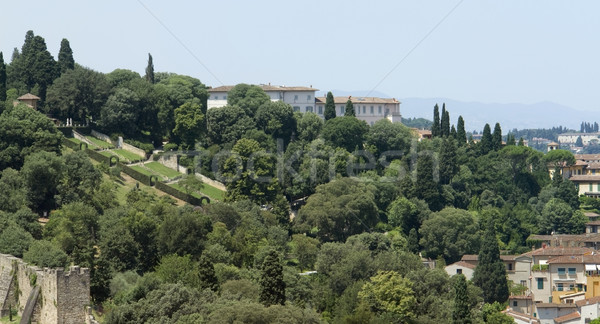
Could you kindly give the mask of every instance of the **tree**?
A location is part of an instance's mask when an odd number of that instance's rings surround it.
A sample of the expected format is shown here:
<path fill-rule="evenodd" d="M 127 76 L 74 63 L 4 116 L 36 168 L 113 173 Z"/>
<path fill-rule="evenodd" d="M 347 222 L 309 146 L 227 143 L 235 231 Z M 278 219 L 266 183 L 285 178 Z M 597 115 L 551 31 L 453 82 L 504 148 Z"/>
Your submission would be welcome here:
<path fill-rule="evenodd" d="M 175 110 L 175 127 L 173 130 L 173 134 L 177 136 L 181 141 L 182 148 L 185 150 L 194 150 L 196 142 L 205 131 L 204 115 L 202 112 L 201 104 L 196 100 L 185 103 Z"/>
<path fill-rule="evenodd" d="M 452 179 L 459 169 L 457 162 L 457 149 L 455 140 L 451 137 L 446 137 L 448 138 L 444 138 L 442 145 L 440 149 L 439 160 L 439 175 L 441 184 L 449 184 Z"/>
<path fill-rule="evenodd" d="M 371 308 L 371 310 L 377 313 L 390 313 L 398 323 L 409 323 L 411 319 L 415 317 L 414 309 L 417 303 L 412 286 L 412 282 L 394 271 L 379 271 L 376 276 L 371 277 L 369 282 L 365 283 L 358 295 L 361 300 Z"/>
<path fill-rule="evenodd" d="M 265 258 L 261 267 L 260 288 L 260 293 L 259 298 L 261 303 L 266 306 L 277 305 L 284 305 L 286 300 L 285 293 L 286 284 L 283 279 L 283 268 L 278 254 L 275 250 L 271 250 Z"/>
<path fill-rule="evenodd" d="M 322 131 L 322 137 L 333 146 L 343 148 L 350 152 L 352 152 L 357 149 L 362 149 L 364 137 L 370 129 L 366 122 L 353 117 L 342 116 L 342 117 L 326 120 L 325 124 Z"/>
<path fill-rule="evenodd" d="M 284 143 L 289 143 L 291 137 L 296 131 L 296 120 L 291 106 L 281 101 L 274 102 L 268 101 L 261 105 L 257 110 L 255 114 L 255 119 L 257 127 L 276 139 L 283 139 Z"/>
<path fill-rule="evenodd" d="M 450 126 L 449 113 L 445 108 L 445 102 L 442 107 L 441 121 L 440 124 L 440 132 L 442 137 L 446 137 L 450 135 Z"/>
<path fill-rule="evenodd" d="M 104 106 L 102 106 L 98 123 L 103 129 L 109 132 L 116 132 L 131 136 L 135 135 L 137 132 L 137 122 L 139 110 L 139 97 L 132 91 L 125 88 L 120 88 L 115 90 L 114 94 L 109 97 Z"/>
<path fill-rule="evenodd" d="M 387 213 L 388 219 L 388 223 L 392 226 L 396 227 L 400 227 L 405 235 L 409 234 L 412 229 L 419 228 L 420 224 L 418 217 L 419 213 L 418 207 L 411 201 L 404 197 L 399 197 L 391 203 L 388 209 Z"/>
<path fill-rule="evenodd" d="M 410 150 L 411 142 L 414 136 L 409 128 L 399 123 L 393 123 L 387 119 L 383 119 L 374 123 L 368 130 L 365 136 L 365 140 L 366 144 L 375 147 L 379 154 L 386 152 L 393 154 L 398 154 L 393 156 L 393 158 L 400 158 L 400 155 L 406 154 Z"/>
<path fill-rule="evenodd" d="M 518 144 L 518 146 L 524 146 L 524 142 L 523 137 L 520 137 Z"/>
<path fill-rule="evenodd" d="M 475 269 L 473 277 L 473 282 L 482 289 L 484 301 L 488 303 L 498 302 L 501 303 L 505 302 L 508 298 L 509 291 L 506 276 L 506 269 L 504 264 L 500 257 L 498 242 L 495 229 L 495 222 L 493 218 L 489 218 L 487 222 L 485 231 L 482 237 L 481 249 L 478 256 L 478 263 Z"/>
<path fill-rule="evenodd" d="M 469 298 L 467 290 L 467 284 L 465 276 L 461 274 L 459 274 L 454 284 L 454 294 L 455 294 L 453 310 L 452 315 L 453 323 L 458 324 L 471 324 L 470 311 L 470 305 Z"/>
<path fill-rule="evenodd" d="M 42 151 L 31 154 L 26 157 L 21 172 L 27 192 L 27 198 L 30 208 L 35 211 L 40 213 L 49 211 L 56 207 L 55 198 L 58 193 L 58 187 L 63 176 L 64 168 L 64 160 L 52 152 L 46 152 Z"/>
<path fill-rule="evenodd" d="M 207 235 L 211 230 L 211 222 L 209 217 L 193 210 L 191 207 L 186 207 L 175 212 L 167 214 L 158 230 L 157 240 L 159 251 L 161 255 L 176 254 L 183 256 L 188 254 L 195 258 L 201 255 Z"/>
<path fill-rule="evenodd" d="M 458 146 L 462 146 L 466 144 L 467 142 L 464 120 L 462 116 L 458 116 L 457 129 L 457 138 Z"/>
<path fill-rule="evenodd" d="M 64 37 L 61 42 L 60 48 L 58 56 L 58 65 L 60 74 L 64 73 L 68 70 L 73 70 L 75 67 L 75 62 L 73 56 L 73 52 L 70 46 L 69 41 Z"/>
<path fill-rule="evenodd" d="M 580 136 L 578 136 L 577 140 L 576 138 L 575 146 L 577 147 L 581 147 L 585 146 L 583 144 L 582 137 Z"/>
<path fill-rule="evenodd" d="M 499 151 L 502 147 L 502 133 L 501 128 L 499 123 L 496 123 L 494 129 L 492 136 L 492 150 L 497 151 Z"/>
<path fill-rule="evenodd" d="M 100 117 L 100 111 L 109 96 L 110 86 L 105 75 L 87 68 L 77 66 L 72 70 L 68 70 L 61 75 L 48 89 L 47 102 L 48 111 L 53 114 L 56 118 L 74 118 L 75 120 L 84 121 L 88 118 L 95 120 Z"/>
<path fill-rule="evenodd" d="M 317 114 L 308 112 L 301 114 L 296 114 L 297 123 L 298 139 L 308 142 L 312 142 L 313 140 L 317 139 L 321 132 L 324 123 L 322 119 Z"/>
<path fill-rule="evenodd" d="M 441 131 L 440 126 L 441 128 L 440 121 L 439 108 L 437 104 L 434 106 L 433 119 L 433 124 L 431 129 L 432 131 L 432 137 L 438 137 L 441 135 Z"/>
<path fill-rule="evenodd" d="M 484 155 L 488 153 L 494 149 L 493 139 L 492 137 L 490 125 L 486 123 L 484 127 L 482 136 L 481 138 L 481 142 L 479 143 L 481 156 L 482 155 Z"/>
<path fill-rule="evenodd" d="M 331 91 L 327 92 L 326 100 L 324 113 L 324 117 L 325 121 L 327 121 L 336 117 L 336 115 L 335 104 L 333 95 Z"/>
<path fill-rule="evenodd" d="M 91 162 L 88 156 L 83 151 L 79 151 L 68 154 L 64 158 L 64 175 L 61 179 L 57 187 L 58 192 L 55 198 L 60 205 L 78 201 L 83 201 L 90 204 L 94 202 L 94 195 L 97 192 L 102 181 L 102 174 Z"/>
<path fill-rule="evenodd" d="M 355 118 L 355 110 L 353 104 L 351 100 L 351 98 L 350 97 L 347 101 L 345 108 L 345 112 L 344 116 L 354 116 Z"/>
<path fill-rule="evenodd" d="M 346 177 L 335 180 L 326 184 L 317 186 L 316 193 L 308 198 L 306 205 L 302 207 L 294 221 L 294 226 L 301 232 L 311 232 L 322 241 L 345 241 L 349 236 L 371 230 L 378 222 L 379 216 L 373 193 L 376 189 L 372 186 Z"/>
<path fill-rule="evenodd" d="M 51 268 L 64 267 L 68 264 L 68 255 L 53 243 L 46 240 L 34 240 L 30 245 L 28 250 L 23 254 L 23 260 L 28 263 L 35 265 L 41 268 L 47 267 Z"/>
<path fill-rule="evenodd" d="M 1 231 L 0 236 L 0 252 L 6 254 L 10 254 L 17 257 L 22 257 L 24 252 L 28 250 L 30 245 L 34 240 L 31 234 L 26 231 L 22 228 L 15 224 L 10 224 Z"/>
<path fill-rule="evenodd" d="M 440 194 L 440 187 L 438 182 L 434 178 L 434 169 L 433 160 L 430 154 L 425 152 L 418 156 L 417 161 L 417 179 L 415 183 L 415 189 L 418 198 L 426 201 L 432 211 L 440 211 L 443 207 L 444 203 Z"/>
<path fill-rule="evenodd" d="M 23 60 L 22 71 L 22 76 L 27 88 L 27 90 L 31 92 L 34 86 L 38 85 L 38 94 L 42 102 L 45 102 L 47 87 L 52 84 L 53 80 L 58 76 L 59 72 L 58 67 L 54 59 L 48 50 L 44 39 L 40 36 L 35 36 L 32 31 L 29 31 L 24 44 L 22 48 L 20 60 Z"/>
<path fill-rule="evenodd" d="M 145 76 L 146 81 L 152 84 L 154 84 L 155 83 L 154 68 L 152 55 L 149 52 L 148 54 L 148 63 L 145 72 L 146 73 Z"/>
<path fill-rule="evenodd" d="M 480 245 L 479 226 L 477 220 L 469 211 L 448 207 L 440 211 L 432 214 L 429 219 L 425 220 L 419 230 L 419 234 L 421 235 L 420 244 L 423 248 L 424 255 L 434 259 L 439 256 L 443 256 L 447 264 L 458 261 L 462 255 L 477 253 Z"/>
<path fill-rule="evenodd" d="M 317 255 L 319 251 L 319 244 L 320 242 L 316 239 L 305 235 L 299 234 L 294 234 L 291 241 L 292 247 L 292 251 L 295 255 L 298 260 L 298 264 L 301 270 L 312 269 L 316 261 Z"/>
<path fill-rule="evenodd" d="M 214 266 L 213 265 L 208 258 L 203 255 L 200 259 L 198 266 L 199 277 L 200 283 L 200 287 L 205 289 L 209 289 L 216 292 L 219 288 L 219 284 L 217 278 L 215 274 Z"/>
<path fill-rule="evenodd" d="M 239 140 L 248 131 L 256 127 L 254 120 L 245 114 L 244 110 L 241 107 L 228 105 L 220 108 L 213 108 L 207 111 L 206 120 L 207 118 L 207 135 L 211 143 L 221 145 L 226 143 L 230 143 L 232 144 Z"/>
<path fill-rule="evenodd" d="M 270 101 L 270 97 L 266 94 L 262 88 L 256 85 L 250 85 L 241 83 L 235 86 L 229 91 L 227 95 L 227 99 L 228 105 L 238 106 L 244 110 L 247 116 L 254 117 L 255 113 L 261 105 L 269 101 Z"/>
<path fill-rule="evenodd" d="M 3 104 L 6 99 L 7 83 L 7 78 L 6 65 L 4 61 L 2 52 L 0 52 L 0 105 Z"/>

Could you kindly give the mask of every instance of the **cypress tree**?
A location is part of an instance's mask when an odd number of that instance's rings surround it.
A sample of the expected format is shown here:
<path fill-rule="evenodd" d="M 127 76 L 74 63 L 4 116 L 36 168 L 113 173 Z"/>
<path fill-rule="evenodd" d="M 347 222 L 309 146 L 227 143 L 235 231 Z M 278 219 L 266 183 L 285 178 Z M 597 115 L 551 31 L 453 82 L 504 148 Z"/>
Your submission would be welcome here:
<path fill-rule="evenodd" d="M 441 184 L 449 184 L 453 176 L 457 173 L 458 169 L 457 160 L 457 149 L 455 141 L 452 137 L 446 137 L 443 141 L 439 156 L 439 175 Z"/>
<path fill-rule="evenodd" d="M 516 144 L 516 140 L 514 134 L 508 134 L 507 136 L 507 140 L 506 145 L 509 146 L 515 146 Z"/>
<path fill-rule="evenodd" d="M 440 135 L 440 123 L 439 108 L 437 104 L 434 107 L 434 112 L 432 128 L 432 137 L 439 137 Z"/>
<path fill-rule="evenodd" d="M 495 151 L 499 151 L 502 147 L 502 133 L 501 128 L 499 123 L 496 123 L 492 137 L 492 149 Z"/>
<path fill-rule="evenodd" d="M 456 140 L 457 136 L 457 132 L 455 127 L 456 126 L 452 125 L 450 131 L 450 137 L 451 137 Z"/>
<path fill-rule="evenodd" d="M 577 140 L 576 138 L 575 146 L 578 147 L 583 147 L 583 143 L 582 138 L 581 136 L 578 136 Z"/>
<path fill-rule="evenodd" d="M 6 90 L 7 79 L 6 68 L 6 64 L 4 63 L 3 54 L 4 53 L 0 52 L 0 102 L 4 102 L 6 99 Z"/>
<path fill-rule="evenodd" d="M 336 117 L 335 105 L 334 98 L 332 92 L 328 92 L 326 98 L 324 117 L 325 121 L 332 119 Z"/>
<path fill-rule="evenodd" d="M 489 125 L 489 124 L 486 123 L 484 127 L 483 132 L 481 139 L 480 146 L 480 151 L 482 155 L 484 155 L 488 153 L 493 149 L 491 129 Z"/>
<path fill-rule="evenodd" d="M 202 256 L 199 261 L 199 278 L 201 283 L 201 287 L 205 289 L 207 288 L 213 291 L 218 291 L 219 287 L 218 280 L 216 276 L 213 264 L 209 261 L 207 257 Z"/>
<path fill-rule="evenodd" d="M 148 63 L 145 72 L 146 72 L 145 77 L 146 81 L 153 84 L 155 83 L 154 68 L 152 55 L 149 52 L 148 55 Z"/>
<path fill-rule="evenodd" d="M 268 253 L 263 262 L 262 268 L 262 272 L 260 280 L 260 294 L 259 298 L 261 303 L 266 306 L 277 305 L 285 305 L 285 283 L 283 279 L 283 268 L 278 254 L 274 249 Z"/>
<path fill-rule="evenodd" d="M 442 108 L 442 112 L 440 126 L 440 130 L 441 136 L 446 137 L 450 135 L 450 129 L 449 112 L 447 111 L 445 107 L 445 103 L 444 103 Z"/>
<path fill-rule="evenodd" d="M 419 242 L 418 235 L 416 229 L 414 227 L 410 229 L 407 240 L 407 249 L 411 252 L 417 254 L 418 254 L 419 250 L 419 245 L 418 240 Z"/>
<path fill-rule="evenodd" d="M 73 54 L 69 41 L 64 37 L 61 42 L 60 48 L 58 56 L 58 63 L 60 74 L 64 74 L 67 70 L 74 69 L 75 65 Z"/>
<path fill-rule="evenodd" d="M 524 140 L 521 136 L 518 143 L 518 146 L 525 146 L 524 144 Z"/>
<path fill-rule="evenodd" d="M 497 302 L 502 303 L 508 299 L 509 293 L 507 279 L 506 269 L 504 264 L 500 257 L 499 247 L 496 235 L 494 219 L 490 217 L 487 222 L 485 231 L 482 240 L 481 249 L 478 258 L 478 264 L 474 271 L 473 282 L 482 289 L 483 293 L 484 302 L 489 303 Z"/>
<path fill-rule="evenodd" d="M 350 98 L 347 101 L 345 108 L 345 112 L 344 116 L 350 116 L 355 117 L 355 110 L 352 102 Z"/>
<path fill-rule="evenodd" d="M 466 144 L 467 142 L 466 132 L 465 129 L 464 120 L 462 116 L 459 116 L 457 124 L 457 138 L 458 146 L 462 146 Z"/>
<path fill-rule="evenodd" d="M 455 295 L 453 308 L 452 315 L 452 320 L 454 324 L 469 324 L 472 322 L 470 316 L 470 309 L 466 278 L 463 274 L 459 274 L 455 276 L 457 278 L 454 284 L 454 289 Z"/>
<path fill-rule="evenodd" d="M 439 185 L 435 180 L 433 174 L 434 167 L 431 155 L 425 152 L 417 157 L 417 179 L 415 183 L 415 188 L 417 197 L 426 201 L 432 211 L 438 211 L 442 209 L 443 205 L 442 196 L 441 198 Z"/>

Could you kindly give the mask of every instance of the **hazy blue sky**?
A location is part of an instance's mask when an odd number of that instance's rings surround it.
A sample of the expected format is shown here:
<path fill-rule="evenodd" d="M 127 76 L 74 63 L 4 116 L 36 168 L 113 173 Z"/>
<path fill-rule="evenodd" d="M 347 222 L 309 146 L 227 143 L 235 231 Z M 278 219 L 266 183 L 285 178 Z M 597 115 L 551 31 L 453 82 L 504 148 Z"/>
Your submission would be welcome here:
<path fill-rule="evenodd" d="M 497 1 L 464 0 L 395 70 L 391 71 L 417 43 L 457 5 L 460 1 L 260 1 L 157 1 L 153 0 L 97 1 L 13 1 L 3 2 L 0 23 L 0 48 L 8 61 L 14 47 L 21 47 L 26 31 L 31 30 L 45 38 L 50 51 L 56 58 L 61 38 L 70 40 L 76 62 L 105 73 L 117 68 L 127 68 L 143 73 L 148 53 L 152 53 L 156 70 L 191 75 L 212 86 L 244 82 L 292 85 L 311 85 L 322 90 L 375 90 L 397 98 L 420 97 L 446 97 L 464 101 L 532 103 L 550 101 L 585 110 L 600 110 L 600 100 L 596 97 L 600 84 L 600 1 L 534 1 L 512 0 Z M 154 17 L 153 13 L 214 75 L 210 74 Z"/>

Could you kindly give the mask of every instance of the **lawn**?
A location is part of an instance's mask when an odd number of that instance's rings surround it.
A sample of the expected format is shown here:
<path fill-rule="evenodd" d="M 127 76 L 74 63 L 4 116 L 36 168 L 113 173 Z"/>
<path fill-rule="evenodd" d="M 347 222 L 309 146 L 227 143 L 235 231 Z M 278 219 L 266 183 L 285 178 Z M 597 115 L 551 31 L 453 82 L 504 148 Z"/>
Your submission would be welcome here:
<path fill-rule="evenodd" d="M 145 158 L 141 156 L 123 149 L 114 149 L 113 152 L 131 162 L 136 162 L 141 161 Z"/>
<path fill-rule="evenodd" d="M 167 178 L 174 178 L 183 174 L 177 171 L 167 167 L 162 164 L 154 161 L 144 164 L 144 166 L 159 174 L 164 176 Z"/>
<path fill-rule="evenodd" d="M 141 166 L 137 165 L 133 166 L 129 166 L 133 169 L 145 175 L 150 176 L 155 175 L 159 177 L 159 180 L 163 180 L 163 177 L 159 174 L 156 173 Z"/>
<path fill-rule="evenodd" d="M 101 148 L 108 149 L 113 148 L 115 147 L 111 144 L 102 140 L 96 138 L 92 136 L 86 136 L 86 138 L 92 142 L 95 145 Z"/>
<path fill-rule="evenodd" d="M 66 139 L 80 146 L 81 142 L 82 143 L 84 142 L 76 138 L 68 138 Z M 88 144 L 88 148 L 93 150 L 98 148 L 99 147 L 93 144 Z"/>
<path fill-rule="evenodd" d="M 204 182 L 203 187 L 200 191 L 203 194 L 207 196 L 212 199 L 218 200 L 219 201 L 223 201 L 224 197 L 224 192 L 220 190 L 205 183 Z M 185 189 L 178 184 L 176 183 L 169 185 L 185 193 Z M 192 196 L 199 198 L 203 196 L 195 192 L 193 192 Z"/>
<path fill-rule="evenodd" d="M 100 151 L 102 152 L 98 152 L 102 155 L 107 156 L 105 157 L 110 157 L 114 155 L 116 155 L 111 151 Z"/>

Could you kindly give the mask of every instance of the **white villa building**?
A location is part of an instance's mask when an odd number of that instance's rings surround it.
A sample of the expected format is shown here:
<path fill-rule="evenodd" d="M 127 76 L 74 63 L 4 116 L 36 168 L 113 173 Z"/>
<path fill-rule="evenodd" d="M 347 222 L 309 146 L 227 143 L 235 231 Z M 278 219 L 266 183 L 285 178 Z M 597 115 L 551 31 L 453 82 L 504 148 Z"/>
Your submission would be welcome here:
<path fill-rule="evenodd" d="M 370 125 L 379 120 L 385 118 L 393 122 L 401 122 L 400 106 L 400 102 L 394 98 L 360 97 L 334 97 L 336 109 L 336 116 L 344 116 L 346 103 L 349 98 L 353 102 L 356 118 L 366 121 Z M 324 118 L 325 97 L 315 97 L 316 89 L 311 87 L 290 86 L 292 87 L 280 86 L 274 86 L 270 85 L 259 85 L 271 99 L 273 101 L 282 101 L 292 106 L 294 110 L 302 113 L 309 112 L 315 113 L 321 117 Z M 214 88 L 208 89 L 209 95 L 207 102 L 207 109 L 222 107 L 227 105 L 227 94 L 235 86 L 222 86 Z"/>

